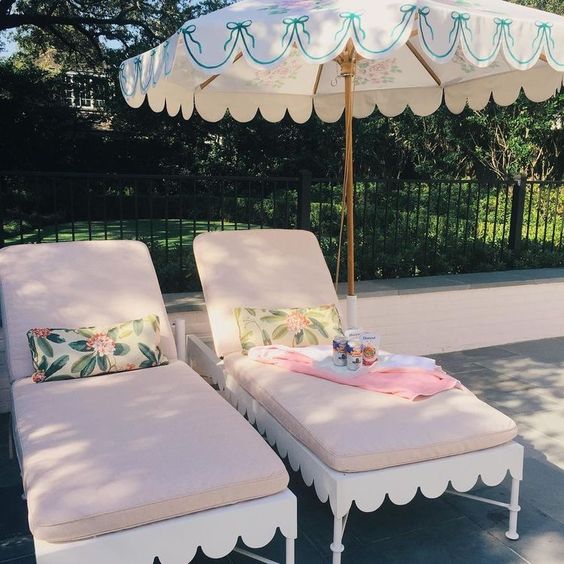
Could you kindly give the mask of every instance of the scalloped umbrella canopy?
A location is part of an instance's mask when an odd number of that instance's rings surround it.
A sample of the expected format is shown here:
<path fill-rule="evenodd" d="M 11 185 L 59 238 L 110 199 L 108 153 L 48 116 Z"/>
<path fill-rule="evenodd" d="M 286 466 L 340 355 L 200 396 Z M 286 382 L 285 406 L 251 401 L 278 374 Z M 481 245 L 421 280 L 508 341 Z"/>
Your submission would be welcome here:
<path fill-rule="evenodd" d="M 227 113 L 240 122 L 250 121 L 259 111 L 267 121 L 278 122 L 287 112 L 295 122 L 305 122 L 314 112 L 325 122 L 339 120 L 346 106 L 347 146 L 345 164 L 345 185 L 348 191 L 347 209 L 352 210 L 352 117 L 368 117 L 376 107 L 384 116 L 397 116 L 409 106 L 416 115 L 430 115 L 444 102 L 451 112 L 460 113 L 466 105 L 478 111 L 492 98 L 500 105 L 513 104 L 522 89 L 531 101 L 545 101 L 561 89 L 564 77 L 564 17 L 500 0 L 376 0 L 244 0 L 185 23 L 173 36 L 159 46 L 121 64 L 119 74 L 122 93 L 130 106 L 139 107 L 147 97 L 150 108 L 189 119 L 195 109 L 207 121 L 218 121 Z M 349 295 L 354 295 L 353 215 L 348 212 Z"/>

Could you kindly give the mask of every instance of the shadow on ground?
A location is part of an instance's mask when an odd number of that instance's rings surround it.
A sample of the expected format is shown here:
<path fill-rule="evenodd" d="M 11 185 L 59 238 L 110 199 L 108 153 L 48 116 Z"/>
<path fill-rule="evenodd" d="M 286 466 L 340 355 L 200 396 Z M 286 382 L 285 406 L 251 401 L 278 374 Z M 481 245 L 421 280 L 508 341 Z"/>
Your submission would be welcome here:
<path fill-rule="evenodd" d="M 486 563 L 490 564 L 529 562 L 535 564 L 561 564 L 564 560 L 564 392 L 564 337 L 434 356 L 447 371 L 458 378 L 481 398 L 516 420 L 520 430 L 519 442 L 525 446 L 525 477 L 521 489 L 520 540 L 516 542 L 506 540 L 504 533 L 507 528 L 507 512 L 502 509 L 447 495 L 432 501 L 419 495 L 407 506 L 396 506 L 387 500 L 377 512 L 365 514 L 353 508 L 345 535 L 344 564 Z M 26 504 L 21 498 L 22 489 L 17 462 L 8 458 L 8 416 L 0 416 L 0 564 L 34 564 L 33 542 L 27 526 Z M 324 564 L 330 562 L 328 546 L 331 540 L 332 518 L 329 506 L 318 501 L 313 489 L 305 487 L 298 473 L 291 472 L 291 490 L 298 496 L 299 524 L 296 559 L 297 564 Z M 505 501 L 509 499 L 509 479 L 491 489 L 478 482 L 474 490 L 482 495 Z M 258 551 L 262 556 L 281 561 L 283 557 L 283 539 L 278 536 L 265 549 Z M 222 562 L 236 564 L 251 563 L 248 559 L 235 553 L 222 560 L 212 560 L 199 553 L 193 562 L 202 563 Z"/>

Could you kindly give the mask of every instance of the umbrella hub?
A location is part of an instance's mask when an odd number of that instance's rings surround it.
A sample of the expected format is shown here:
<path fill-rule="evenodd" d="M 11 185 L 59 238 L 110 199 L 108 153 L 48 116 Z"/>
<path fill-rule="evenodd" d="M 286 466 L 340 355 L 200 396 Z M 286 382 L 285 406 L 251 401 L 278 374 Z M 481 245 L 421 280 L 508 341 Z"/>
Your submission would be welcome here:
<path fill-rule="evenodd" d="M 340 63 L 340 76 L 345 78 L 348 77 L 354 77 L 356 73 L 356 59 L 351 60 Z"/>
<path fill-rule="evenodd" d="M 335 58 L 335 61 L 339 64 L 340 68 L 340 76 L 344 78 L 349 77 L 354 77 L 356 73 L 357 53 L 350 39 L 345 49 L 340 55 Z"/>

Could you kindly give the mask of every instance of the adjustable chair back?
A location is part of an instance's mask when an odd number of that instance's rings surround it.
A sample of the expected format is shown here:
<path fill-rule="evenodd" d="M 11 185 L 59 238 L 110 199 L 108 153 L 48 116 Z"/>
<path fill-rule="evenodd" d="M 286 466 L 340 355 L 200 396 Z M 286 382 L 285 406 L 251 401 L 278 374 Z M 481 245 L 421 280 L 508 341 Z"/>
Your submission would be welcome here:
<path fill-rule="evenodd" d="M 310 307 L 327 304 L 338 304 L 338 298 L 326 263 L 317 239 L 311 232 L 299 230 L 283 230 L 271 229 L 205 233 L 197 236 L 193 243 L 198 270 L 205 295 L 216 353 L 220 358 L 240 350 L 239 332 L 232 310 L 237 307 L 279 308 L 296 307 Z"/>

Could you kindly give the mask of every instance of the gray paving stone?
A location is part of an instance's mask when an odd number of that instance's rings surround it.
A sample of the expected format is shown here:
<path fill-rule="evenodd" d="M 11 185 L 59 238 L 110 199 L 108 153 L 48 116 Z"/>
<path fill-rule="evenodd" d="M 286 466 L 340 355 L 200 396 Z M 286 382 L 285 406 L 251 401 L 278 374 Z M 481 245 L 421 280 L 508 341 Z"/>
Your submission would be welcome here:
<path fill-rule="evenodd" d="M 462 383 L 484 401 L 493 405 L 504 412 L 532 414 L 533 413 L 558 411 L 562 409 L 561 401 L 544 393 L 531 383 L 516 378 L 496 381 L 495 372 L 491 378 L 467 373 L 458 376 Z"/>
<path fill-rule="evenodd" d="M 504 348 L 535 361 L 545 363 L 561 363 L 564 368 L 564 337 L 557 337 L 557 338 L 538 340 L 540 341 L 530 341 L 512 344 L 503 346 Z"/>
<path fill-rule="evenodd" d="M 540 510 L 542 507 L 542 514 L 546 514 L 564 526 L 564 473 L 561 468 L 532 458 L 526 458 L 524 466 L 524 480 L 521 487 L 523 499 L 528 501 Z M 564 557 L 564 544 L 562 547 L 562 554 Z M 562 539 L 564 542 L 564 535 Z"/>
<path fill-rule="evenodd" d="M 518 424 L 519 434 L 517 441 L 525 447 L 525 457 L 534 459 L 546 464 L 550 464 L 560 469 L 564 469 L 564 437 L 550 437 L 530 426 L 522 422 Z"/>
<path fill-rule="evenodd" d="M 445 498 L 431 499 L 425 498 L 422 494 L 418 494 L 408 505 L 398 506 L 386 500 L 380 509 L 371 513 L 365 513 L 354 508 L 350 515 L 345 535 L 345 541 L 351 538 L 363 543 L 372 542 L 398 536 L 428 526 L 436 525 L 459 518 L 461 514 L 446 502 Z"/>
<path fill-rule="evenodd" d="M 18 488 L 0 488 L 0 547 L 4 539 L 10 539 L 28 536 L 29 532 L 27 521 L 27 508 L 26 504 L 21 498 L 21 494 L 22 490 L 19 486 Z M 0 548 L 0 559 L 4 557 L 4 551 Z"/>
<path fill-rule="evenodd" d="M 21 478 L 18 464 L 15 458 L 11 460 L 4 458 L 0 458 L 0 488 L 11 487 L 21 487 Z"/>
<path fill-rule="evenodd" d="M 546 409 L 537 411 L 524 412 L 505 407 L 500 409 L 512 418 L 518 425 L 523 424 L 527 425 L 550 437 L 558 439 L 562 437 L 564 426 L 564 405 L 555 411 Z M 495 408 L 495 402 L 492 402 Z"/>
<path fill-rule="evenodd" d="M 475 372 L 481 370 L 483 367 L 476 363 L 475 360 L 471 359 L 459 352 L 455 352 L 453 353 L 447 353 L 426 355 L 436 360 L 434 361 L 448 372 L 454 375 L 469 372 Z"/>
<path fill-rule="evenodd" d="M 474 369 L 465 372 L 479 372 L 480 369 L 490 371 L 491 383 L 494 384 L 501 381 L 513 380 L 524 384 L 533 391 L 547 398 L 564 399 L 564 366 L 558 363 L 539 362 L 519 355 L 514 357 L 502 359 L 476 360 Z"/>
<path fill-rule="evenodd" d="M 461 352 L 462 356 L 467 358 L 475 362 L 479 362 L 481 360 L 504 359 L 515 356 L 519 353 L 512 351 L 505 347 L 499 346 L 495 346 L 493 347 L 486 347 L 464 351 Z"/>
<path fill-rule="evenodd" d="M 524 563 L 519 555 L 476 525 L 467 517 L 460 517 L 444 523 L 415 530 L 400 536 L 369 543 L 355 543 L 346 548 L 344 555 L 348 562 L 356 564 L 420 564 L 438 563 L 459 564 Z"/>
<path fill-rule="evenodd" d="M 36 564 L 36 560 L 34 555 L 29 555 L 31 556 L 26 556 L 18 557 L 14 559 L 11 559 L 7 561 L 0 561 L 0 564 Z"/>
<path fill-rule="evenodd" d="M 24 536 L 17 536 L 0 539 L 0 564 L 14 563 L 17 564 L 35 564 L 34 547 L 31 535 L 26 535 Z"/>
<path fill-rule="evenodd" d="M 463 512 L 474 524 L 494 537 L 502 544 L 533 564 L 562 564 L 564 553 L 564 525 L 558 520 L 554 519 L 535 505 L 534 492 L 528 492 L 528 485 L 523 484 L 523 489 L 525 493 L 520 501 L 522 509 L 519 516 L 518 525 L 518 530 L 521 536 L 518 541 L 511 541 L 504 536 L 508 525 L 508 512 L 504 509 L 449 495 L 449 502 Z M 474 493 L 502 501 L 507 501 L 509 494 L 509 486 L 507 481 L 503 486 L 481 489 Z"/>
<path fill-rule="evenodd" d="M 539 341 L 484 348 L 471 351 L 434 355 L 439 363 L 483 399 L 514 418 L 521 429 L 517 441 L 525 446 L 525 478 L 522 484 L 520 530 L 522 537 L 517 543 L 507 540 L 504 535 L 507 525 L 507 510 L 449 496 L 429 501 L 419 494 L 410 505 L 398 507 L 387 501 L 379 511 L 367 515 L 353 508 L 344 540 L 345 547 L 344 564 L 391 563 L 490 563 L 523 562 L 522 557 L 534 564 L 561 564 L 564 560 L 564 401 L 564 337 Z M 26 504 L 20 498 L 21 484 L 16 461 L 7 461 L 7 417 L 0 414 L 0 563 L 30 564 L 34 562 L 32 541 L 27 528 Z M 313 489 L 305 486 L 299 475 L 291 471 L 290 487 L 298 497 L 300 537 L 297 543 L 297 564 L 326 564 L 330 562 L 329 545 L 332 533 L 332 514 L 327 504 L 320 503 Z M 480 483 L 474 490 L 479 494 L 507 501 L 509 494 L 508 481 L 498 487 L 486 488 Z M 282 560 L 283 540 L 278 536 L 259 553 L 271 559 Z M 247 564 L 248 560 L 235 554 L 219 561 L 209 559 L 199 553 L 195 563 Z"/>

